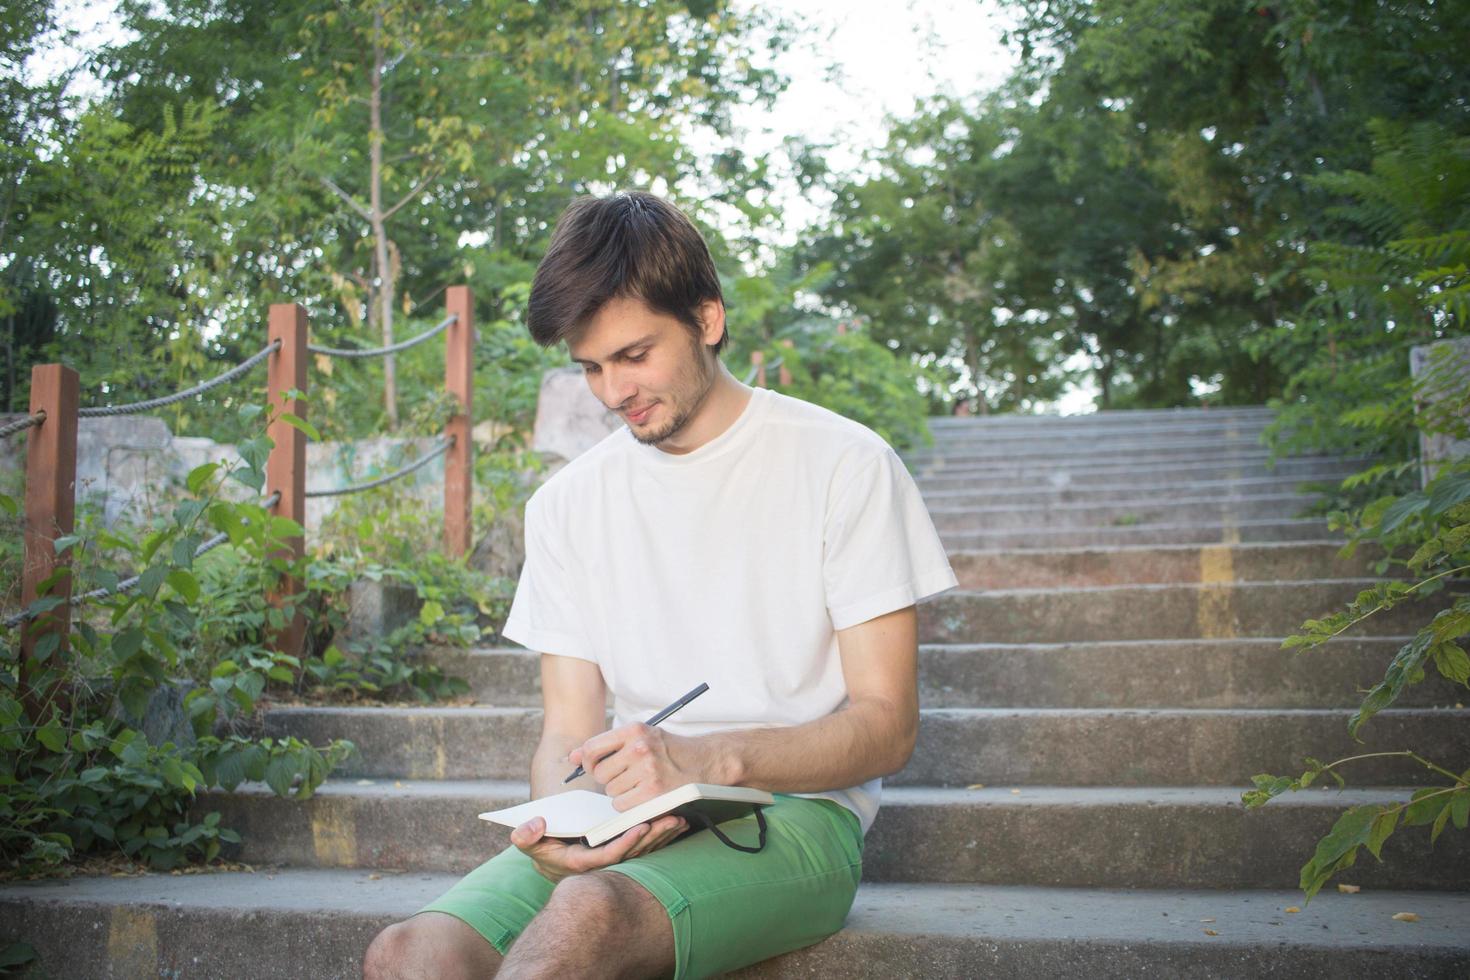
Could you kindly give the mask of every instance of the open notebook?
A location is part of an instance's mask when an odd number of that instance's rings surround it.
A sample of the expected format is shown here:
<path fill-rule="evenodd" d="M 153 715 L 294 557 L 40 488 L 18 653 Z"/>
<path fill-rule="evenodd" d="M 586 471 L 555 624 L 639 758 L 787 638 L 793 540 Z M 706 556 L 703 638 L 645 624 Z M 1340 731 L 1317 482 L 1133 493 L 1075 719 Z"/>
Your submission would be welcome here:
<path fill-rule="evenodd" d="M 615 811 L 611 797 L 585 790 L 574 790 L 553 795 L 508 808 L 479 814 L 480 819 L 514 828 L 539 815 L 547 821 L 546 836 L 582 841 L 589 846 L 597 846 L 618 836 L 632 827 L 667 813 L 683 816 L 696 828 L 707 822 L 697 815 L 702 814 L 711 825 L 748 815 L 759 807 L 774 804 L 774 797 L 764 790 L 707 784 L 688 783 L 626 811 Z"/>

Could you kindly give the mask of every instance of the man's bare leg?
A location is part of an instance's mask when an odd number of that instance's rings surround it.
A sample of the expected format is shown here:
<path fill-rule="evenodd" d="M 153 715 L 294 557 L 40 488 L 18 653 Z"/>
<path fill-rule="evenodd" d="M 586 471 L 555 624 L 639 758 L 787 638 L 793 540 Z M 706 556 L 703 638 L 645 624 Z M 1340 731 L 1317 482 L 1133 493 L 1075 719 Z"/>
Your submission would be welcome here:
<path fill-rule="evenodd" d="M 376 936 L 364 956 L 363 971 L 365 980 L 485 980 L 496 975 L 502 959 L 494 947 L 474 929 L 454 916 L 438 912 L 425 912 L 388 927 Z"/>
<path fill-rule="evenodd" d="M 599 871 L 564 878 L 555 889 L 550 900 L 511 947 L 497 980 L 524 980 L 547 977 L 570 978 L 594 977 L 637 978 L 671 975 L 676 967 L 672 924 L 663 905 L 637 882 L 616 872 Z"/>

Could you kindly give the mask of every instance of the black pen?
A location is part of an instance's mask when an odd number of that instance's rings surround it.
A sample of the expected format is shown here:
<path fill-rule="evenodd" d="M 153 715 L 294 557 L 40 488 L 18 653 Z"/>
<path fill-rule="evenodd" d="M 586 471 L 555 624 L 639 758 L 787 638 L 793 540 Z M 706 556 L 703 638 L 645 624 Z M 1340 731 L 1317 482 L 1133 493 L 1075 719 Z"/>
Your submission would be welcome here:
<path fill-rule="evenodd" d="M 646 722 L 649 726 L 656 726 L 697 697 L 708 690 L 708 683 L 701 683 L 697 687 L 657 713 Z M 564 785 L 585 774 L 584 767 L 580 765 L 564 780 Z"/>

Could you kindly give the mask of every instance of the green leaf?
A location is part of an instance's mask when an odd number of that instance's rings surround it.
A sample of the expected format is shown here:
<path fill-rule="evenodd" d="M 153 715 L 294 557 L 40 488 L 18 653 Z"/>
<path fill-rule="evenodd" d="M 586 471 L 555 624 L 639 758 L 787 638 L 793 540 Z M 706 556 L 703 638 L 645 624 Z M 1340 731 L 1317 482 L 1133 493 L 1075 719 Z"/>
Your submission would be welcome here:
<path fill-rule="evenodd" d="M 53 546 L 56 554 L 62 554 L 82 540 L 81 536 L 75 535 L 65 535 L 54 539 Z"/>
<path fill-rule="evenodd" d="M 144 631 L 137 627 L 131 627 L 115 635 L 112 642 L 112 652 L 116 662 L 121 663 L 131 658 L 140 651 L 145 637 Z"/>
<path fill-rule="evenodd" d="M 59 753 L 65 751 L 67 744 L 66 734 L 59 723 L 54 719 L 43 726 L 34 730 L 38 741 L 48 749 L 53 752 Z"/>
<path fill-rule="evenodd" d="M 429 600 L 420 608 L 419 621 L 425 626 L 432 626 L 441 621 L 445 614 L 442 605 L 437 601 Z"/>
<path fill-rule="evenodd" d="M 1460 789 L 1451 795 L 1451 804 L 1450 808 L 1454 825 L 1457 829 L 1465 830 L 1470 824 L 1470 789 Z"/>
<path fill-rule="evenodd" d="M 209 462 L 193 468 L 186 478 L 186 486 L 191 494 L 198 494 L 219 469 L 221 464 L 215 462 Z M 258 406 L 254 406 L 258 412 Z"/>
<path fill-rule="evenodd" d="M 1439 788 L 1426 788 L 1415 791 L 1411 797 L 1411 802 L 1403 817 L 1403 825 L 1408 826 L 1416 826 L 1431 823 L 1449 803 L 1449 794 L 1442 793 Z"/>
<path fill-rule="evenodd" d="M 290 412 L 283 412 L 276 417 L 281 421 L 306 434 L 309 439 L 319 442 L 321 438 L 318 430 L 305 420 Z"/>
<path fill-rule="evenodd" d="M 265 781 L 278 796 L 285 797 L 289 795 L 292 782 L 296 774 L 296 769 L 293 758 L 288 755 L 278 755 L 270 760 L 266 767 L 264 777 Z"/>
<path fill-rule="evenodd" d="M 0 968 L 8 970 L 12 968 L 36 961 L 38 955 L 33 946 L 25 942 L 12 942 L 0 949 Z"/>
<path fill-rule="evenodd" d="M 138 584 L 138 593 L 151 598 L 156 595 L 158 589 L 163 582 L 169 570 L 167 565 L 159 564 L 148 567 L 142 574 Z"/>
<path fill-rule="evenodd" d="M 1401 811 L 1397 805 L 1386 808 L 1375 817 L 1372 823 L 1366 846 L 1372 855 L 1381 861 L 1380 851 L 1383 843 L 1393 832 L 1398 822 Z"/>
<path fill-rule="evenodd" d="M 1433 517 L 1442 514 L 1458 504 L 1470 500 L 1470 473 L 1451 477 L 1443 477 L 1435 481 L 1430 490 L 1426 512 Z"/>
<path fill-rule="evenodd" d="M 1435 665 L 1442 676 L 1456 683 L 1470 686 L 1470 656 L 1456 644 L 1451 642 L 1437 643 L 1433 648 Z"/>
<path fill-rule="evenodd" d="M 1445 827 L 1452 812 L 1451 806 L 1445 805 L 1441 810 L 1435 820 L 1431 830 L 1431 845 L 1436 842 Z M 1448 804 L 1448 797 L 1445 802 Z M 1446 793 L 1446 797 L 1450 795 Z"/>
<path fill-rule="evenodd" d="M 200 587 L 196 578 L 191 572 L 182 568 L 175 568 L 167 574 L 166 580 L 171 588 L 187 602 L 192 603 L 197 602 L 200 594 Z"/>
<path fill-rule="evenodd" d="M 1401 498 L 1384 512 L 1379 530 L 1383 534 L 1387 534 L 1395 530 L 1413 517 L 1423 512 L 1429 505 L 1429 497 L 1422 492 L 1414 492 Z"/>

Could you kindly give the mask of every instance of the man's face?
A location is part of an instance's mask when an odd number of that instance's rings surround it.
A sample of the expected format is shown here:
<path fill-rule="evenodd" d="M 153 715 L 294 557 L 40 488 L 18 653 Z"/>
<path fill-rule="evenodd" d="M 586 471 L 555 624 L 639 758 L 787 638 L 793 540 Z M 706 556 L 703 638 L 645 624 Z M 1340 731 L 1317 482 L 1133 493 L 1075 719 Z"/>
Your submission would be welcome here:
<path fill-rule="evenodd" d="M 716 375 L 714 354 L 677 319 L 651 310 L 640 298 L 615 298 L 607 303 L 568 346 L 572 359 L 581 365 L 590 388 L 608 409 L 621 415 L 639 443 L 655 445 L 675 435 L 698 413 L 713 385 Z M 705 334 L 714 333 L 709 344 L 720 334 L 710 324 Z M 719 304 L 705 304 L 708 312 Z"/>

